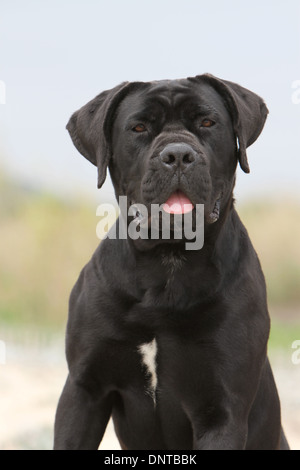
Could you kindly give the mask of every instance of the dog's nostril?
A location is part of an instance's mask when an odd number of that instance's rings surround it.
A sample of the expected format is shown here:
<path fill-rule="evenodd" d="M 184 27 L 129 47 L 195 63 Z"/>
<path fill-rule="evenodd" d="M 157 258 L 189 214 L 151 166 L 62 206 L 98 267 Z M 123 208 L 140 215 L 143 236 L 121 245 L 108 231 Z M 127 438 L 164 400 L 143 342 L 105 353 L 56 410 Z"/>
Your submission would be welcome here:
<path fill-rule="evenodd" d="M 193 162 L 194 160 L 193 156 L 191 155 L 193 154 L 187 153 L 183 156 L 182 162 L 183 161 L 184 164 L 188 164 Z"/>
<path fill-rule="evenodd" d="M 172 154 L 166 153 L 161 155 L 163 163 L 168 164 L 166 165 L 171 165 L 176 161 L 176 157 Z"/>

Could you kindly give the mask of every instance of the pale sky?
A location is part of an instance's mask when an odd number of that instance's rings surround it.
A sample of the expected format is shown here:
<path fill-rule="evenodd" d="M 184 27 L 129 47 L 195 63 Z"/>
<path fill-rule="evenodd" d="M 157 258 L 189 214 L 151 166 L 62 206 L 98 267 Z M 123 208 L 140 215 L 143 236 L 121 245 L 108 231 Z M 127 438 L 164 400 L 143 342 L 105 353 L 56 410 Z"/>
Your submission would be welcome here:
<path fill-rule="evenodd" d="M 226 0 L 205 1 L 201 0 L 109 0 L 0 0 L 0 80 L 6 85 L 6 104 L 0 104 L 0 166 L 26 184 L 65 194 L 89 194 L 98 201 L 108 200 L 114 195 L 109 179 L 102 190 L 98 191 L 96 169 L 79 154 L 71 142 L 65 126 L 71 114 L 100 92 L 123 81 L 182 78 L 208 72 L 222 78 L 237 82 L 262 96 L 267 103 L 270 113 L 265 129 L 258 140 L 248 151 L 251 173 L 246 175 L 239 170 L 235 195 L 238 200 L 254 196 L 260 197 L 267 193 L 281 195 L 287 192 L 300 197 L 299 181 L 300 171 L 300 104 L 292 103 L 293 83 L 300 79 L 300 0 Z"/>

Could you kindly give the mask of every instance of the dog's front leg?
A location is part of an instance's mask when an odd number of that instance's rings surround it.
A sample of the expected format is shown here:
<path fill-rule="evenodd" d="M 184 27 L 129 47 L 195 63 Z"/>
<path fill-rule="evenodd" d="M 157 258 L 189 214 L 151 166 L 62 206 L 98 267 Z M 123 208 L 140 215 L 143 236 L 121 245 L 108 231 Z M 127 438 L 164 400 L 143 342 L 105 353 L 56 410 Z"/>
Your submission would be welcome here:
<path fill-rule="evenodd" d="M 247 402 L 240 399 L 232 392 L 228 394 L 223 387 L 219 392 L 216 397 L 211 396 L 214 394 L 206 391 L 206 399 L 200 404 L 192 400 L 184 404 L 184 408 L 190 420 L 193 433 L 193 450 L 241 450 L 246 449 L 248 433 L 248 422 L 249 406 L 247 406 Z"/>
<path fill-rule="evenodd" d="M 55 422 L 54 445 L 54 450 L 97 450 L 102 438 L 111 413 L 112 406 L 110 397 L 102 398 L 95 397 L 88 389 L 79 384 L 76 384 L 69 375 L 67 380 L 58 405 Z"/>
<path fill-rule="evenodd" d="M 194 450 L 244 450 L 246 446 L 247 436 L 247 423 L 227 422 L 222 425 L 206 431 L 204 433 L 195 431 L 194 446 Z"/>

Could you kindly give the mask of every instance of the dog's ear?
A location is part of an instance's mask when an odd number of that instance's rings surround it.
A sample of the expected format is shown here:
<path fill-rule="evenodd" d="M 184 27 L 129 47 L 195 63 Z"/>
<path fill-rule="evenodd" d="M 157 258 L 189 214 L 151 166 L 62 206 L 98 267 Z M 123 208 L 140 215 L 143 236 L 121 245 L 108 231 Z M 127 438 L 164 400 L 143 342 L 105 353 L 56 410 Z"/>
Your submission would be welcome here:
<path fill-rule="evenodd" d="M 195 77 L 199 80 L 204 81 L 212 86 L 223 98 L 232 118 L 234 131 L 237 141 L 237 155 L 240 165 L 244 172 L 249 173 L 250 170 L 247 158 L 246 148 L 253 144 L 260 134 L 264 126 L 268 113 L 268 109 L 261 97 L 245 88 L 235 83 L 217 78 L 209 74 L 205 74 Z"/>
<path fill-rule="evenodd" d="M 125 82 L 109 90 L 103 92 L 97 96 L 73 114 L 70 119 L 66 127 L 70 135 L 75 146 L 80 153 L 98 168 L 98 189 L 102 186 L 105 180 L 107 169 L 111 155 L 111 144 L 110 139 L 112 120 L 119 104 L 126 95 L 138 86 L 139 82 Z"/>

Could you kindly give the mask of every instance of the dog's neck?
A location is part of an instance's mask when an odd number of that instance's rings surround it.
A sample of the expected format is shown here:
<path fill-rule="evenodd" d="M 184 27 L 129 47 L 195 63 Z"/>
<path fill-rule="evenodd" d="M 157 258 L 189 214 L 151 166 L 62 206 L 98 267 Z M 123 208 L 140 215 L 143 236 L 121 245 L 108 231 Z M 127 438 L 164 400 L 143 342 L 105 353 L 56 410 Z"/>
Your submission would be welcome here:
<path fill-rule="evenodd" d="M 137 249 L 135 244 L 136 240 L 123 240 L 128 245 L 126 251 L 128 258 L 126 265 L 135 272 L 133 288 L 134 295 L 147 305 L 150 293 L 155 299 L 159 298 L 162 306 L 171 307 L 179 311 L 189 307 L 190 303 L 203 303 L 215 298 L 226 280 L 236 268 L 236 264 L 240 256 L 240 244 L 237 240 L 243 227 L 235 210 L 232 199 L 226 213 L 220 220 L 213 225 L 214 231 L 209 230 L 205 238 L 203 248 L 199 250 L 185 250 L 185 243 L 158 243 L 151 249 Z M 145 265 L 150 276 L 141 276 L 139 272 L 144 272 Z M 187 291 L 191 292 L 187 298 L 183 293 Z M 145 243 L 152 240 L 141 240 Z"/>
<path fill-rule="evenodd" d="M 164 250 L 162 252 L 161 256 L 161 260 L 162 266 L 166 268 L 167 272 L 167 284 L 171 284 L 173 281 L 175 277 L 176 273 L 182 269 L 187 260 L 186 256 L 184 252 L 179 250 L 174 251 L 176 250 L 169 249 L 168 251 Z"/>

